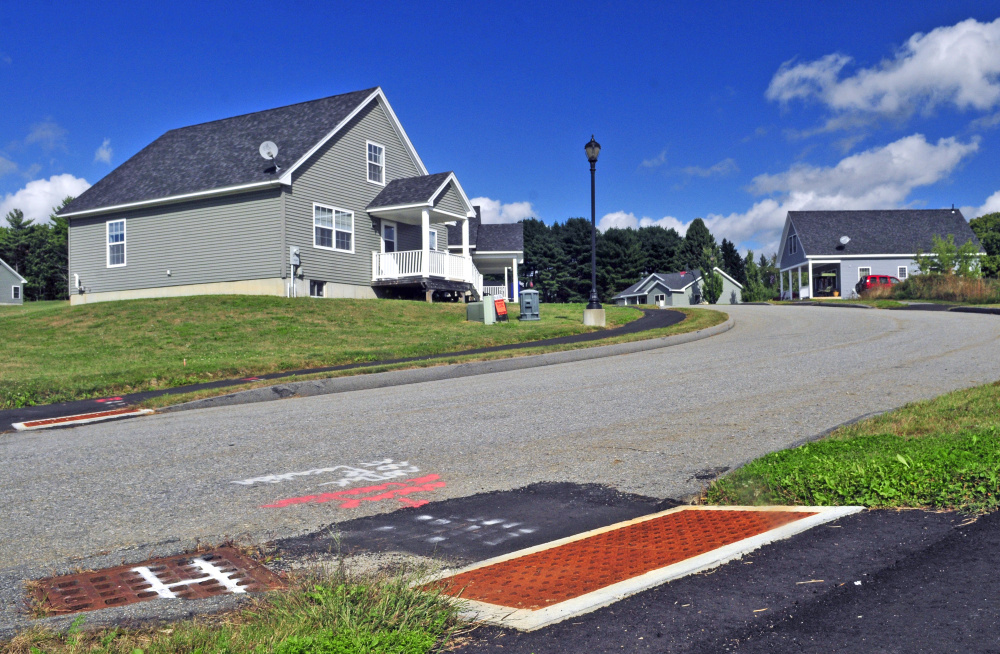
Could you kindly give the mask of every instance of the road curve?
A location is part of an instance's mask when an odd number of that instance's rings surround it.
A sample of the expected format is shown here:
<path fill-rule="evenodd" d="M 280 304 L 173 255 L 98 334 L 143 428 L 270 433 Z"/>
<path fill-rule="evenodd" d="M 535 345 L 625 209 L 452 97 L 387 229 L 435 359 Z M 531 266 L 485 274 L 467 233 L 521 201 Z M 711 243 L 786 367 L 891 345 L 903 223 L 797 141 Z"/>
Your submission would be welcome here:
<path fill-rule="evenodd" d="M 740 306 L 727 308 L 737 327 L 717 337 L 666 349 L 538 368 L 390 388 L 185 412 L 71 429 L 0 436 L 0 572 L 16 568 L 23 573 L 64 566 L 71 558 L 159 543 L 158 554 L 200 538 L 214 540 L 247 533 L 262 539 L 311 531 L 331 523 L 430 500 L 519 487 L 537 481 L 595 482 L 654 497 L 678 497 L 697 491 L 703 482 L 695 476 L 706 470 L 734 465 L 827 430 L 852 418 L 1000 378 L 1000 319 L 976 314 L 839 310 L 819 307 Z M 403 475 L 385 483 L 387 474 L 359 464 L 390 460 Z M 263 508 L 265 504 L 326 493 L 327 502 L 285 502 L 284 508 Z M 239 484 L 257 477 L 318 470 L 322 472 Z M 338 465 L 382 475 L 383 482 L 352 478 L 358 474 Z M 370 485 L 382 488 L 354 496 L 343 492 Z"/>

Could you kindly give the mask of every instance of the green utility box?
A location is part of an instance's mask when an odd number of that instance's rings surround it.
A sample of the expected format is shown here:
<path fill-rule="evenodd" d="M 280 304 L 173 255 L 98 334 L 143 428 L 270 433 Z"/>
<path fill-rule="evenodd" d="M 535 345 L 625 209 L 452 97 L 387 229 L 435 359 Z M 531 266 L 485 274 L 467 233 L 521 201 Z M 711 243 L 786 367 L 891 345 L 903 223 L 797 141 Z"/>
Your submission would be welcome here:
<path fill-rule="evenodd" d="M 520 292 L 520 320 L 525 321 L 540 320 L 539 309 L 539 292 L 532 290 L 524 290 Z"/>
<path fill-rule="evenodd" d="M 475 302 L 471 302 L 467 304 L 467 321 L 481 322 L 488 325 L 496 322 L 495 306 L 491 295 L 485 295 L 483 301 Z"/>

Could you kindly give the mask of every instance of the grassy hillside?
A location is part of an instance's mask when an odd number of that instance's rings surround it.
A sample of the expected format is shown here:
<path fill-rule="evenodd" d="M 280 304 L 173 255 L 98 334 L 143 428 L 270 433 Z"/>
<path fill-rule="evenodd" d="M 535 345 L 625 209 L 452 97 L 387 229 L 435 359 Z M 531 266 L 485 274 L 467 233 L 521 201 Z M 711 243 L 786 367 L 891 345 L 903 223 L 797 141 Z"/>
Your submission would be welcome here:
<path fill-rule="evenodd" d="M 543 304 L 540 322 L 518 322 L 516 305 L 509 323 L 489 326 L 465 321 L 465 305 L 399 301 L 289 299 L 257 296 L 202 296 L 113 302 L 71 307 L 65 302 L 36 302 L 17 307 L 0 307 L 0 330 L 5 344 L 0 349 L 0 408 L 101 396 L 280 371 L 424 355 L 542 339 L 595 330 L 581 325 L 583 305 Z M 618 326 L 642 316 L 632 308 L 607 306 L 608 328 Z"/>

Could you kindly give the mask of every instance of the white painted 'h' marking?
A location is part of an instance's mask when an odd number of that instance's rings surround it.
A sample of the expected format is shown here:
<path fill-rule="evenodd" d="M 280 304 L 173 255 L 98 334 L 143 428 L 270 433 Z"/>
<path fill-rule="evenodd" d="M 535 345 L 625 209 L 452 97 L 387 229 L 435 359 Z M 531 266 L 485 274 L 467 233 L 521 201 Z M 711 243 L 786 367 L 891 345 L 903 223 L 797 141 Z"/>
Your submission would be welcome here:
<path fill-rule="evenodd" d="M 148 567 L 142 566 L 131 569 L 140 575 L 151 586 L 148 590 L 154 592 L 161 598 L 175 598 L 179 597 L 170 589 L 177 586 L 185 586 L 215 579 L 231 593 L 246 593 L 245 589 L 238 585 L 238 581 L 231 578 L 231 573 L 226 573 L 210 562 L 203 559 L 193 559 L 192 564 L 200 569 L 206 576 L 196 579 L 185 580 L 164 584 Z"/>

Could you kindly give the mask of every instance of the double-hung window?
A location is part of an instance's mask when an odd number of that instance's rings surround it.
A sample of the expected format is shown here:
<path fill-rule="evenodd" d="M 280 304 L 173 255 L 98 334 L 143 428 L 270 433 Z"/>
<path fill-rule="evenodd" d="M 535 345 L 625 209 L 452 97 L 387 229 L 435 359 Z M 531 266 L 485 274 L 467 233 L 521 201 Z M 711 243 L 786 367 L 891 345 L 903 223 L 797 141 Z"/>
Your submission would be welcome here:
<path fill-rule="evenodd" d="M 862 280 L 871 275 L 871 267 L 858 267 L 858 273 L 859 281 Z"/>
<path fill-rule="evenodd" d="M 437 235 L 438 237 L 437 231 L 433 230 L 429 230 L 429 251 L 437 251 Z"/>
<path fill-rule="evenodd" d="M 797 235 L 793 234 L 788 237 L 788 254 L 796 254 L 798 247 L 797 240 Z"/>
<path fill-rule="evenodd" d="M 353 252 L 353 212 L 320 205 L 314 205 L 314 247 L 349 252 Z"/>
<path fill-rule="evenodd" d="M 12 299 L 17 300 L 21 299 L 21 287 L 15 284 L 12 288 Z"/>
<path fill-rule="evenodd" d="M 898 266 L 898 271 L 897 277 L 901 280 L 905 280 L 908 275 L 908 270 L 907 266 Z"/>
<path fill-rule="evenodd" d="M 367 144 L 367 167 L 368 181 L 381 185 L 385 185 L 385 147 L 369 141 Z"/>
<path fill-rule="evenodd" d="M 123 218 L 122 220 L 109 221 L 106 223 L 107 245 L 107 267 L 117 267 L 126 265 L 126 222 Z"/>

